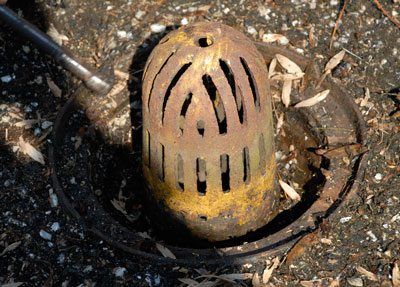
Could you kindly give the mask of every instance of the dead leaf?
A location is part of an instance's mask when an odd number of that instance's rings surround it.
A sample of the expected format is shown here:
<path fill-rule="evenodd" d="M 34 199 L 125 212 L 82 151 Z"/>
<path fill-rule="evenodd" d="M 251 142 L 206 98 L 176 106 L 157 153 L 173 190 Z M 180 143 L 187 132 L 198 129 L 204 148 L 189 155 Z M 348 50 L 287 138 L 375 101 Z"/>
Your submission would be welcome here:
<path fill-rule="evenodd" d="M 282 95 L 282 103 L 286 106 L 284 107 L 289 107 L 290 103 L 290 97 L 292 86 L 292 81 L 290 80 L 286 80 L 283 82 Z"/>
<path fill-rule="evenodd" d="M 276 58 L 273 58 L 270 63 L 269 65 L 268 72 L 269 77 L 270 79 L 275 72 L 276 65 L 277 61 Z"/>
<path fill-rule="evenodd" d="M 287 196 L 293 200 L 298 201 L 301 199 L 300 195 L 289 185 L 283 181 L 281 180 L 279 180 L 279 183 L 282 188 Z"/>
<path fill-rule="evenodd" d="M 314 105 L 324 100 L 328 95 L 330 91 L 331 90 L 325 90 L 308 99 L 302 101 L 298 103 L 293 107 L 297 108 L 304 107 L 309 107 Z"/>
<path fill-rule="evenodd" d="M 400 273 L 397 261 L 394 265 L 392 272 L 392 281 L 393 287 L 400 287 Z"/>
<path fill-rule="evenodd" d="M 18 287 L 25 283 L 26 282 L 9 282 L 11 283 L 6 283 L 0 286 L 5 287 Z"/>
<path fill-rule="evenodd" d="M 0 257 L 2 256 L 8 252 L 9 252 L 17 248 L 21 243 L 21 241 L 16 241 L 18 242 L 15 242 L 9 245 L 0 253 Z"/>
<path fill-rule="evenodd" d="M 21 136 L 20 135 L 18 144 L 19 150 L 20 151 L 25 154 L 32 158 L 34 160 L 44 165 L 45 164 L 43 154 L 35 148 L 29 143 L 24 141 L 23 137 Z"/>
<path fill-rule="evenodd" d="M 14 124 L 14 126 L 19 127 L 25 127 L 23 128 L 28 129 L 32 127 L 33 125 L 38 123 L 40 121 L 37 119 L 30 119 L 26 120 L 23 120 L 18 122 Z"/>
<path fill-rule="evenodd" d="M 46 78 L 48 86 L 50 90 L 53 94 L 55 97 L 60 98 L 62 95 L 62 90 L 48 77 Z"/>
<path fill-rule="evenodd" d="M 298 74 L 303 73 L 300 67 L 295 63 L 286 57 L 282 55 L 278 54 L 276 54 L 276 57 L 278 61 L 281 65 L 288 73 L 293 74 Z"/>
<path fill-rule="evenodd" d="M 280 134 L 279 133 L 284 123 L 284 113 L 281 113 L 277 121 L 276 128 L 276 134 Z"/>
<path fill-rule="evenodd" d="M 230 274 L 222 274 L 217 277 L 222 278 L 230 280 L 244 280 L 251 279 L 253 275 L 252 273 L 234 273 Z"/>
<path fill-rule="evenodd" d="M 335 278 L 337 279 L 335 279 L 330 282 L 329 287 L 339 287 L 340 286 L 339 279 Z"/>
<path fill-rule="evenodd" d="M 211 275 L 202 275 L 194 279 L 205 278 L 214 278 L 218 279 L 232 283 L 235 283 L 235 280 L 245 280 L 252 279 L 253 275 L 252 273 L 234 273 L 230 274 L 226 274 L 216 275 L 209 274 Z"/>
<path fill-rule="evenodd" d="M 199 282 L 196 281 L 192 279 L 188 278 L 178 278 L 179 281 L 183 283 L 188 285 L 188 287 L 194 287 L 199 285 Z"/>
<path fill-rule="evenodd" d="M 324 73 L 328 73 L 333 69 L 341 62 L 345 55 L 345 51 L 343 50 L 342 50 L 331 58 L 328 62 L 325 67 Z"/>
<path fill-rule="evenodd" d="M 371 272 L 360 266 L 357 266 L 356 269 L 359 273 L 366 276 L 369 280 L 374 281 L 378 281 L 378 279 L 377 275 Z"/>
<path fill-rule="evenodd" d="M 286 260 L 286 265 L 289 266 L 305 252 L 312 244 L 318 240 L 317 232 L 312 232 L 302 237 L 290 250 L 287 255 Z"/>
<path fill-rule="evenodd" d="M 166 247 L 158 243 L 156 243 L 156 247 L 161 254 L 165 257 L 173 259 L 176 259 L 176 256 Z"/>
<path fill-rule="evenodd" d="M 304 75 L 303 71 L 302 73 L 294 74 L 288 74 L 274 73 L 276 74 L 271 77 L 271 80 L 279 80 L 283 81 L 288 80 L 294 80 L 301 79 Z"/>
<path fill-rule="evenodd" d="M 302 281 L 300 281 L 300 285 L 304 287 L 312 287 L 316 286 L 314 284 L 314 282 L 317 282 L 314 280 L 308 281 L 304 280 Z"/>
<path fill-rule="evenodd" d="M 256 272 L 255 272 L 252 279 L 252 286 L 255 287 L 261 287 L 260 277 L 258 273 Z"/>
<path fill-rule="evenodd" d="M 362 149 L 362 145 L 358 143 L 355 144 L 352 144 L 334 148 L 328 149 L 319 149 L 315 151 L 316 154 L 321 155 L 322 155 L 329 158 L 338 157 L 343 157 L 347 156 L 349 157 L 353 157 L 362 153 L 366 151 Z"/>
<path fill-rule="evenodd" d="M 265 285 L 266 284 L 268 283 L 273 272 L 279 264 L 280 262 L 278 257 L 275 257 L 271 266 L 267 268 L 263 271 L 262 281 Z"/>
<path fill-rule="evenodd" d="M 68 37 L 64 35 L 59 33 L 52 23 L 51 22 L 47 32 L 47 35 L 51 37 L 58 45 L 62 46 L 64 41 L 69 41 L 69 39 Z"/>

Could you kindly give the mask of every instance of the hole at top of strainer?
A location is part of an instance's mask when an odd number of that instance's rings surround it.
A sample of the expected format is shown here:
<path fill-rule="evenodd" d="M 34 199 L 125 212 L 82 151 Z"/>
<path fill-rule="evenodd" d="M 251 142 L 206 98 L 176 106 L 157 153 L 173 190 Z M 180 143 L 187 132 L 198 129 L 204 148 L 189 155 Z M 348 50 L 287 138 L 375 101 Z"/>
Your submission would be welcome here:
<path fill-rule="evenodd" d="M 198 39 L 198 44 L 199 46 L 204 48 L 205 47 L 211 46 L 213 43 L 213 39 L 211 37 L 207 36 L 206 37 L 202 37 Z"/>

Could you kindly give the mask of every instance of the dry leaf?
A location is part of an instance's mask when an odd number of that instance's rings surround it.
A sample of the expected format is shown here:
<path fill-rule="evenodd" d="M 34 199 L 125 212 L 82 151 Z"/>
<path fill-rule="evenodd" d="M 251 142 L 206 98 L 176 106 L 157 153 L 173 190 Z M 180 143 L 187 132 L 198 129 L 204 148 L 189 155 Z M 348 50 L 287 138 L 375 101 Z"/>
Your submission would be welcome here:
<path fill-rule="evenodd" d="M 28 129 L 32 127 L 33 125 L 38 123 L 40 121 L 37 119 L 29 119 L 27 120 L 23 120 L 14 124 L 14 126 L 19 127 L 25 127 L 23 128 Z"/>
<path fill-rule="evenodd" d="M 176 259 L 176 256 L 166 247 L 158 243 L 156 243 L 156 247 L 161 254 L 165 257 L 173 259 Z"/>
<path fill-rule="evenodd" d="M 282 95 L 282 103 L 286 106 L 284 107 L 289 107 L 290 103 L 290 97 L 292 85 L 292 81 L 290 80 L 286 80 L 283 82 Z"/>
<path fill-rule="evenodd" d="M 251 279 L 253 275 L 252 273 L 233 273 L 231 274 L 223 274 L 216 276 L 219 278 L 227 280 L 244 280 Z"/>
<path fill-rule="evenodd" d="M 268 71 L 269 78 L 273 77 L 272 76 L 275 72 L 276 65 L 277 61 L 276 58 L 273 58 L 270 63 Z"/>
<path fill-rule="evenodd" d="M 279 180 L 279 183 L 282 188 L 287 196 L 293 200 L 298 201 L 301 199 L 300 195 L 289 185 L 281 180 Z"/>
<path fill-rule="evenodd" d="M 252 286 L 255 287 L 261 287 L 260 277 L 258 273 L 256 272 L 255 272 L 252 279 Z"/>
<path fill-rule="evenodd" d="M 179 281 L 183 283 L 188 285 L 188 287 L 194 287 L 199 285 L 199 282 L 196 281 L 192 279 L 188 278 L 178 278 Z"/>
<path fill-rule="evenodd" d="M 60 98 L 62 95 L 62 90 L 48 77 L 46 78 L 48 86 L 51 91 L 55 97 Z"/>
<path fill-rule="evenodd" d="M 268 283 L 273 272 L 279 264 L 280 262 L 278 257 L 275 257 L 273 260 L 273 264 L 268 268 L 265 269 L 263 273 L 262 280 L 263 283 L 266 284 Z"/>
<path fill-rule="evenodd" d="M 43 154 L 35 148 L 29 143 L 24 141 L 23 137 L 21 136 L 20 135 L 18 145 L 21 152 L 27 155 L 33 159 L 34 160 L 44 165 L 45 164 Z"/>
<path fill-rule="evenodd" d="M 0 253 L 0 257 L 7 253 L 8 252 L 13 250 L 17 248 L 21 243 L 21 241 L 16 241 L 18 242 L 15 242 L 9 245 Z"/>
<path fill-rule="evenodd" d="M 64 35 L 59 33 L 56 29 L 52 23 L 51 23 L 47 32 L 48 36 L 50 36 L 58 45 L 62 46 L 64 40 L 65 42 L 69 41 L 69 39 L 68 37 Z"/>
<path fill-rule="evenodd" d="M 378 281 L 378 279 L 377 275 L 371 272 L 360 266 L 357 266 L 356 269 L 359 273 L 366 276 L 369 280 L 374 281 Z"/>
<path fill-rule="evenodd" d="M 281 81 L 290 80 L 294 80 L 301 79 L 304 75 L 303 71 L 302 73 L 292 74 L 284 74 L 278 73 L 280 74 L 274 73 L 276 74 L 271 77 L 271 80 L 283 80 Z"/>
<path fill-rule="evenodd" d="M 281 113 L 277 121 L 276 130 L 276 134 L 280 134 L 279 133 L 284 123 L 284 113 Z"/>
<path fill-rule="evenodd" d="M 346 51 L 342 50 L 331 58 L 328 62 L 325 67 L 324 73 L 328 73 L 338 65 L 342 60 L 344 58 L 345 52 Z"/>
<path fill-rule="evenodd" d="M 18 287 L 25 283 L 26 282 L 13 282 L 9 283 L 6 283 L 0 286 L 5 287 Z"/>
<path fill-rule="evenodd" d="M 302 71 L 300 67 L 295 63 L 286 57 L 282 55 L 278 54 L 276 54 L 276 57 L 278 61 L 281 65 L 288 73 L 293 74 L 298 74 L 302 73 Z"/>
<path fill-rule="evenodd" d="M 330 282 L 329 287 L 339 287 L 340 286 L 339 279 L 335 279 Z"/>
<path fill-rule="evenodd" d="M 328 95 L 330 91 L 331 90 L 325 90 L 308 99 L 302 101 L 298 103 L 293 107 L 297 108 L 304 107 L 309 107 L 314 105 L 324 100 Z"/>
<path fill-rule="evenodd" d="M 313 232 L 308 234 L 302 237 L 290 250 L 287 254 L 286 259 L 286 265 L 289 266 L 296 260 L 301 256 L 302 256 L 307 249 L 311 246 L 318 241 L 318 236 L 317 232 Z"/>
<path fill-rule="evenodd" d="M 393 287 L 400 287 L 400 273 L 397 261 L 394 265 L 392 272 L 392 281 Z"/>
<path fill-rule="evenodd" d="M 316 282 L 315 280 L 309 281 L 308 281 L 302 280 L 304 281 L 300 281 L 300 285 L 304 287 L 312 287 L 316 286 L 314 284 L 314 282 Z"/>

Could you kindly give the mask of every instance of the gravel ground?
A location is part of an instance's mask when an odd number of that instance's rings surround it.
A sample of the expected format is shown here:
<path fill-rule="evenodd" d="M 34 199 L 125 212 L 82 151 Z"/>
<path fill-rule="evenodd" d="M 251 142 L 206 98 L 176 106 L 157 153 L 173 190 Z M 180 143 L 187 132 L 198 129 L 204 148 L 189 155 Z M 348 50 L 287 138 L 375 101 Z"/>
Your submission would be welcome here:
<path fill-rule="evenodd" d="M 96 1 L 58 0 L 35 1 L 10 1 L 10 5 L 44 30 L 52 29 L 54 35 L 69 49 L 95 67 L 106 61 L 118 60 L 119 55 L 134 55 L 136 49 L 148 39 L 170 28 L 201 20 L 216 20 L 232 26 L 258 41 L 266 40 L 269 33 L 283 34 L 290 41 L 283 46 L 316 60 L 322 68 L 329 59 L 343 48 L 348 53 L 333 75 L 333 80 L 346 89 L 360 107 L 368 128 L 368 159 L 366 175 L 357 194 L 339 212 L 324 223 L 321 229 L 309 236 L 302 252 L 290 260 L 284 261 L 273 272 L 268 284 L 272 286 L 364 286 L 392 286 L 400 248 L 400 147 L 400 30 L 378 10 L 371 0 L 349 1 L 340 26 L 330 49 L 331 33 L 341 6 L 339 0 L 321 1 L 284 0 L 246 1 L 136 1 L 130 0 Z M 162 268 L 141 263 L 88 235 L 62 210 L 55 197 L 49 179 L 50 172 L 46 157 L 43 165 L 30 159 L 16 148 L 21 137 L 45 154 L 51 143 L 48 139 L 57 113 L 68 98 L 74 86 L 74 80 L 50 59 L 35 49 L 33 45 L 15 36 L 9 28 L 0 25 L 0 202 L 0 283 L 4 286 L 20 286 L 16 282 L 25 282 L 23 286 L 179 286 L 178 278 L 193 278 L 207 271 L 173 267 Z M 229 268 L 208 271 L 218 274 L 243 272 L 248 273 L 261 272 L 271 261 L 235 269 Z M 400 1 L 382 1 L 392 17 L 399 19 Z M 238 286 L 252 286 L 251 280 L 237 282 Z M 51 91 L 52 83 L 56 84 L 63 92 Z M 117 63 L 122 70 L 127 63 Z"/>

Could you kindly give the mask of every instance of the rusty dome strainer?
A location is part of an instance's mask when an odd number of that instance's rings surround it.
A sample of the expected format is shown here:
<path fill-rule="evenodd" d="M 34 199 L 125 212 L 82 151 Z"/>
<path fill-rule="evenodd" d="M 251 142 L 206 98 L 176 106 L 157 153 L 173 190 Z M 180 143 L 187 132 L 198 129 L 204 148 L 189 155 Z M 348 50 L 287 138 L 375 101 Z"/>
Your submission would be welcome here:
<path fill-rule="evenodd" d="M 227 26 L 219 23 L 197 23 L 173 31 L 161 40 L 150 56 L 144 72 L 143 89 L 143 165 L 145 178 L 152 196 L 165 213 L 186 227 L 194 236 L 212 241 L 218 241 L 245 234 L 262 226 L 272 219 L 277 211 L 277 194 L 274 187 L 275 169 L 271 99 L 264 59 L 253 44 L 242 34 Z"/>

